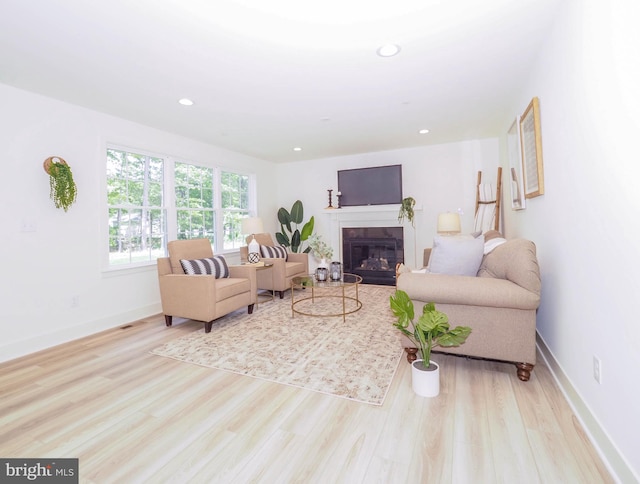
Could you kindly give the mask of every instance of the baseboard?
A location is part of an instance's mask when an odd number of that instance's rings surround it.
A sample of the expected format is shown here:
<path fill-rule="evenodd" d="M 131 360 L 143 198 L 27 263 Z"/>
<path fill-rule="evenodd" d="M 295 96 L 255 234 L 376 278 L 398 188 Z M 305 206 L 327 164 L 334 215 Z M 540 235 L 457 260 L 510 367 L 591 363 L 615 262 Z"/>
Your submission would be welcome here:
<path fill-rule="evenodd" d="M 78 339 L 153 315 L 163 312 L 160 303 L 156 303 L 123 313 L 88 322 L 31 338 L 12 343 L 5 346 L 0 346 L 0 363 L 24 356 L 55 346 Z"/>
<path fill-rule="evenodd" d="M 640 481 L 634 472 L 600 424 L 571 382 L 541 336 L 537 333 L 536 338 L 538 348 L 547 365 L 576 416 L 581 423 L 587 435 L 615 480 L 621 483 L 636 483 Z"/>

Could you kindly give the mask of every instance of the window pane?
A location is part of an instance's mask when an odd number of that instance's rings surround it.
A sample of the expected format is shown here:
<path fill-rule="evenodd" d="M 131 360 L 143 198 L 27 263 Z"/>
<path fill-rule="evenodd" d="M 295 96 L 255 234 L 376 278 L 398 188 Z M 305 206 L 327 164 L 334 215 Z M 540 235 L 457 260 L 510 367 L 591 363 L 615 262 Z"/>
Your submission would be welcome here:
<path fill-rule="evenodd" d="M 128 194 L 128 203 L 132 205 L 143 206 L 143 194 L 144 182 L 135 182 L 131 181 L 127 184 Z"/>
<path fill-rule="evenodd" d="M 202 207 L 209 208 L 213 208 L 213 188 L 203 188 L 202 195 Z"/>
<path fill-rule="evenodd" d="M 221 177 L 221 188 L 222 208 L 248 209 L 248 194 L 249 178 L 248 176 L 230 172 L 222 172 Z"/>
<path fill-rule="evenodd" d="M 162 183 L 154 183 L 149 183 L 149 192 L 147 205 L 151 206 L 162 206 L 162 202 L 163 188 Z"/>
<path fill-rule="evenodd" d="M 112 150 L 107 150 L 107 177 L 110 178 L 118 177 L 122 177 L 122 173 L 124 162 L 124 153 L 120 151 Z"/>
<path fill-rule="evenodd" d="M 162 206 L 164 199 L 164 162 L 162 158 L 108 149 L 107 154 L 107 202 L 109 209 L 109 263 L 113 265 L 125 265 L 130 263 L 151 261 L 165 253 L 166 239 L 166 213 Z M 119 207 L 126 204 L 126 208 Z"/>
<path fill-rule="evenodd" d="M 127 184 L 125 180 L 114 178 L 107 178 L 107 192 L 108 204 L 113 205 L 118 205 L 122 204 L 126 202 Z"/>
<path fill-rule="evenodd" d="M 213 242 L 215 214 L 213 210 L 213 185 L 214 169 L 185 163 L 176 163 L 175 168 L 176 191 L 177 223 L 177 235 L 178 239 L 207 238 Z"/>
<path fill-rule="evenodd" d="M 190 225 L 190 216 L 188 211 L 179 210 L 177 213 L 177 233 L 178 239 L 188 239 L 187 235 L 189 231 Z"/>
<path fill-rule="evenodd" d="M 199 186 L 193 186 L 193 180 L 189 190 L 189 198 L 188 207 L 195 208 L 202 207 L 202 193 Z"/>
<path fill-rule="evenodd" d="M 204 237 L 210 240 L 213 248 L 215 248 L 215 220 L 213 211 L 205 211 L 204 215 L 206 231 L 205 232 Z"/>
<path fill-rule="evenodd" d="M 142 181 L 144 178 L 145 163 L 144 162 L 145 157 L 142 155 L 138 155 L 127 153 L 126 160 L 124 177 L 130 180 Z"/>
<path fill-rule="evenodd" d="M 202 212 L 198 211 L 191 211 L 191 223 L 190 238 L 197 238 L 202 237 L 203 232 L 204 228 L 204 222 Z"/>
<path fill-rule="evenodd" d="M 225 211 L 223 216 L 224 220 L 224 249 L 227 250 L 238 248 L 244 245 L 246 245 L 243 239 L 243 235 L 241 232 L 241 219 L 248 216 L 248 212 L 235 212 Z"/>
<path fill-rule="evenodd" d="M 163 160 L 160 158 L 149 158 L 149 180 L 153 182 L 162 183 L 164 178 L 163 173 Z"/>

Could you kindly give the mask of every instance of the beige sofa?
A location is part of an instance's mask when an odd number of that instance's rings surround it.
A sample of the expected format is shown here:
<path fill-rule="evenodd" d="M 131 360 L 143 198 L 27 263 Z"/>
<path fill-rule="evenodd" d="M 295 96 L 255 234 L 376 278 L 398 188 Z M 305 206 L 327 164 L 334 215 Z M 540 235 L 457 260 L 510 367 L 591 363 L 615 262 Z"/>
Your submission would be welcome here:
<path fill-rule="evenodd" d="M 499 245 L 483 257 L 476 277 L 470 276 L 406 272 L 398 274 L 397 288 L 406 292 L 414 303 L 416 314 L 420 314 L 425 303 L 434 301 L 437 309 L 448 315 L 451 326 L 464 325 L 472 327 L 472 332 L 465 343 L 458 347 L 436 349 L 441 352 L 512 362 L 516 364 L 518 377 L 523 381 L 528 381 L 536 361 L 536 313 L 540 302 L 541 280 L 534 242 L 522 239 L 513 239 Z M 412 344 L 406 339 L 408 358 L 415 352 L 411 348 Z M 426 259 L 430 256 L 427 249 Z"/>

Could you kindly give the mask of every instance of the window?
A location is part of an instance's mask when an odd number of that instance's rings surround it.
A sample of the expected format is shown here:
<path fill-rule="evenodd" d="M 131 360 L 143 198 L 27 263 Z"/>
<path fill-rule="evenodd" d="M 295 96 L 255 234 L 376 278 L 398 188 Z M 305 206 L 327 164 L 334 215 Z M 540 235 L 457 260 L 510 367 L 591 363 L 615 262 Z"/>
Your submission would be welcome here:
<path fill-rule="evenodd" d="M 214 169 L 202 167 L 184 163 L 175 162 L 175 190 L 177 225 L 177 239 L 208 238 L 215 247 L 215 232 L 214 189 Z"/>
<path fill-rule="evenodd" d="M 107 190 L 109 229 L 109 265 L 127 265 L 151 261 L 165 253 L 166 239 L 166 213 L 163 206 L 164 196 L 164 166 L 165 162 L 163 158 L 111 149 L 107 149 Z"/>
<path fill-rule="evenodd" d="M 234 250 L 245 244 L 241 230 L 241 219 L 250 215 L 250 207 L 254 207 L 255 193 L 254 176 L 178 161 L 158 155 L 138 153 L 112 147 L 107 149 L 107 198 L 109 238 L 108 264 L 112 269 L 154 263 L 156 258 L 165 256 L 167 240 L 201 238 L 209 239 L 216 253 Z"/>
<path fill-rule="evenodd" d="M 241 219 L 249 216 L 249 176 L 236 173 L 223 171 L 221 174 L 221 199 L 224 235 L 223 242 L 224 246 L 224 250 L 235 249 L 245 244 L 241 231 Z"/>

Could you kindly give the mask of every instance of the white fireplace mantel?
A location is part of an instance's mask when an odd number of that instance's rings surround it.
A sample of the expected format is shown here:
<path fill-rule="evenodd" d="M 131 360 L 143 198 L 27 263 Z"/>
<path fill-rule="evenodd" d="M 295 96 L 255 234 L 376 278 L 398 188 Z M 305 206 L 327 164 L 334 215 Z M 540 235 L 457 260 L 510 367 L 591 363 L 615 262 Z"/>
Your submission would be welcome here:
<path fill-rule="evenodd" d="M 417 217 L 413 220 L 416 224 L 415 228 L 405 219 L 402 224 L 398 222 L 398 217 L 400 205 L 381 205 L 350 207 L 327 209 L 323 211 L 330 220 L 330 244 L 335 254 L 339 254 L 342 261 L 342 229 L 346 228 L 402 226 L 404 237 L 404 254 L 405 264 L 411 267 L 417 267 L 416 258 L 416 243 Z M 417 212 L 422 210 L 422 206 L 415 206 L 413 210 Z"/>

